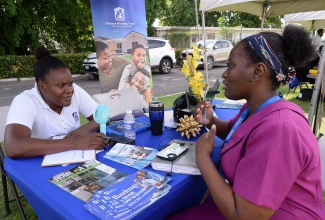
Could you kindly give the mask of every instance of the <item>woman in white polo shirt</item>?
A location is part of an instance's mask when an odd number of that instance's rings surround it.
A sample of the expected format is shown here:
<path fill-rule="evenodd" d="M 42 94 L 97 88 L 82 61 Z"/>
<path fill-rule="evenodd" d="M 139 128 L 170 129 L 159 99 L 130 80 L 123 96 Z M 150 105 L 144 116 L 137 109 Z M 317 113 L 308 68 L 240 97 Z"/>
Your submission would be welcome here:
<path fill-rule="evenodd" d="M 51 56 L 50 52 L 45 47 L 41 47 L 36 49 L 35 56 L 38 60 L 34 66 L 34 74 L 36 83 L 34 88 L 23 92 L 15 97 L 11 105 L 7 118 L 5 134 L 5 147 L 7 155 L 12 158 L 19 158 L 40 156 L 69 150 L 84 149 L 104 149 L 107 145 L 107 141 L 101 137 L 104 135 L 95 131 L 99 130 L 99 125 L 93 121 L 93 111 L 97 104 L 88 93 L 74 83 L 69 69 L 63 61 L 56 57 Z M 89 120 L 90 122 L 80 127 L 80 114 L 81 114 Z M 60 136 L 65 135 L 65 139 L 55 140 L 50 140 L 55 136 Z"/>

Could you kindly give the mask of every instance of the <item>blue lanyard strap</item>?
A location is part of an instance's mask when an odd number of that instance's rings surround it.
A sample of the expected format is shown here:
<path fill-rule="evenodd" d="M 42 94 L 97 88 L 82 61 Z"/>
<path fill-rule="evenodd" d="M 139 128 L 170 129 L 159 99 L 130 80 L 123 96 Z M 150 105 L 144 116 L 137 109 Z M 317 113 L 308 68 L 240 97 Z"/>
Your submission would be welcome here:
<path fill-rule="evenodd" d="M 235 131 L 239 126 L 246 118 L 249 114 L 249 112 L 248 105 L 241 114 L 228 134 L 224 141 L 224 146 L 229 142 L 232 136 Z M 260 106 L 255 112 L 255 113 L 261 110 L 267 106 L 282 99 L 282 94 L 278 95 L 280 96 L 274 96 L 269 99 Z"/>

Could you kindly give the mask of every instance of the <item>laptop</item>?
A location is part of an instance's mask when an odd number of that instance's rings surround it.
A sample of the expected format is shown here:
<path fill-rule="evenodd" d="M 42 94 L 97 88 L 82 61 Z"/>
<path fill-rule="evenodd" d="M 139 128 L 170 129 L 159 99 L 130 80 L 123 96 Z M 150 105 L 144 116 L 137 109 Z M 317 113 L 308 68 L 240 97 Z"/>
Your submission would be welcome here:
<path fill-rule="evenodd" d="M 136 89 L 137 88 L 131 87 L 127 88 L 124 88 L 119 90 L 108 92 L 109 93 L 96 94 L 92 96 L 96 102 L 97 102 L 101 104 L 106 104 L 109 108 L 111 113 L 110 116 L 111 119 L 117 116 L 125 114 L 126 110 L 133 110 L 133 111 L 141 109 L 147 108 L 147 105 Z"/>

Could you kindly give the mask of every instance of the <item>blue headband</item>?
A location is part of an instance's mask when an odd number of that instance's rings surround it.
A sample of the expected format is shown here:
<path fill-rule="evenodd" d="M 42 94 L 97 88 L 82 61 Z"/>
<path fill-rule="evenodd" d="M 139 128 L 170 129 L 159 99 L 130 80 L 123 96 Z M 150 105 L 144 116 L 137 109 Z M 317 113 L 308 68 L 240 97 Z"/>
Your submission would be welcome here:
<path fill-rule="evenodd" d="M 274 70 L 276 74 L 276 78 L 284 85 L 288 83 L 295 78 L 295 72 L 292 71 L 288 73 L 284 73 L 282 66 L 280 62 L 270 46 L 264 37 L 260 34 L 255 34 L 246 38 L 252 48 L 265 62 L 270 68 Z"/>

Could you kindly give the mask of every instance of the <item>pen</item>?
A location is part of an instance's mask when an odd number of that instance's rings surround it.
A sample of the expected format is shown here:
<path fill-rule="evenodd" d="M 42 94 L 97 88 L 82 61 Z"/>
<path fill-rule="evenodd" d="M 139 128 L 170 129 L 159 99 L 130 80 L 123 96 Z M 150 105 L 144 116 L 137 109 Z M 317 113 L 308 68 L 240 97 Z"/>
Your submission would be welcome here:
<path fill-rule="evenodd" d="M 205 102 L 206 100 L 206 98 L 209 87 L 210 87 L 208 83 L 205 85 L 204 100 Z M 205 106 L 203 111 L 204 121 L 206 121 L 206 110 Z"/>
<path fill-rule="evenodd" d="M 204 117 L 204 121 L 206 121 L 206 111 L 205 106 L 203 111 Z"/>

